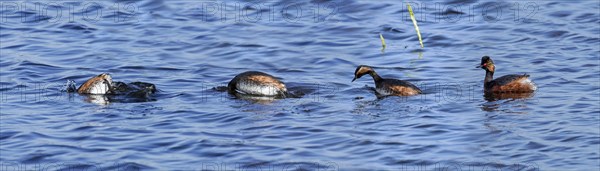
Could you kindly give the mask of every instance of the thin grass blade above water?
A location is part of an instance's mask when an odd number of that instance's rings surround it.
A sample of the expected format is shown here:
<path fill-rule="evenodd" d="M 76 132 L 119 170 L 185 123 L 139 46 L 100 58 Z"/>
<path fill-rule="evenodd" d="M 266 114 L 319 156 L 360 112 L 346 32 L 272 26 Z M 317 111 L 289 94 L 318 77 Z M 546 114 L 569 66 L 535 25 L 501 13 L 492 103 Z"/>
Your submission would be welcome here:
<path fill-rule="evenodd" d="M 421 47 L 422 48 L 424 48 L 424 46 L 421 35 L 419 28 L 417 24 L 417 22 L 414 16 L 414 14 L 412 8 L 409 3 L 407 3 L 407 7 L 412 21 L 413 23 L 418 36 Z"/>

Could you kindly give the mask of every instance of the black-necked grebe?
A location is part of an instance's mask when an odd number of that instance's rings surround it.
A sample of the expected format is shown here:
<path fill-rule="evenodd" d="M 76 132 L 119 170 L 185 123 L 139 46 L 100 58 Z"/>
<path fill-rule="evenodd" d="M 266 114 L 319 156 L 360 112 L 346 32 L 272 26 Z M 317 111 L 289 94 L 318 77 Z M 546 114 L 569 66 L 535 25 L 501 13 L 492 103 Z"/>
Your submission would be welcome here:
<path fill-rule="evenodd" d="M 107 73 L 103 73 L 101 74 L 91 78 L 88 80 L 77 89 L 77 92 L 81 94 L 100 94 L 98 95 L 106 94 L 110 94 L 112 89 L 112 77 Z"/>
<path fill-rule="evenodd" d="M 481 64 L 477 67 L 486 70 L 486 75 L 484 81 L 484 91 L 487 93 L 530 93 L 536 90 L 537 86 L 529 79 L 529 75 L 525 74 L 521 75 L 515 75 L 517 74 L 503 76 L 493 80 L 493 75 L 495 70 L 495 66 L 493 60 L 488 56 L 483 56 L 481 60 Z"/>
<path fill-rule="evenodd" d="M 387 95 L 402 96 L 410 96 L 420 94 L 423 92 L 419 88 L 407 81 L 400 80 L 394 79 L 384 79 L 379 76 L 370 66 L 361 65 L 357 67 L 355 72 L 355 76 L 352 82 L 361 77 L 367 74 L 371 75 L 375 83 L 377 93 L 387 96 Z"/>
<path fill-rule="evenodd" d="M 228 84 L 228 91 L 233 94 L 237 93 L 245 95 L 262 96 L 267 96 L 286 97 L 287 91 L 285 84 L 276 78 L 268 74 L 262 72 L 254 71 L 248 71 L 239 74 L 232 79 Z"/>
<path fill-rule="evenodd" d="M 107 73 L 103 73 L 89 79 L 77 89 L 77 92 L 81 94 L 106 95 L 125 95 L 128 97 L 145 98 L 157 91 L 155 85 L 150 83 L 140 82 L 134 82 L 127 84 L 123 82 L 113 82 L 112 77 Z M 68 87 L 74 87 L 74 83 L 73 83 Z"/>

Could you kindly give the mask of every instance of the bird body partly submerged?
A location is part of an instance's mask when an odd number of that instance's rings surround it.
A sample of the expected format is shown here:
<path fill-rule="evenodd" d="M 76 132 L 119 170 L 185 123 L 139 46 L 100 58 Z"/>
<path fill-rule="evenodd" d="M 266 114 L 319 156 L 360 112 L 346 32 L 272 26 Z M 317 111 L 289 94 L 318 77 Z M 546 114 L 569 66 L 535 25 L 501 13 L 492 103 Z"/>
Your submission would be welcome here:
<path fill-rule="evenodd" d="M 507 92 L 515 92 L 517 93 L 522 92 L 526 93 L 535 91 L 538 87 L 530 80 L 529 75 L 525 74 L 521 75 L 516 75 L 512 74 L 514 75 L 507 75 L 500 77 L 488 82 L 484 83 L 484 88 L 486 92 L 502 93 Z"/>
<path fill-rule="evenodd" d="M 400 80 L 394 79 L 383 79 L 378 83 L 376 82 L 376 92 L 382 95 L 393 95 L 406 96 L 410 96 L 415 95 L 423 93 L 422 92 L 419 88 L 407 81 Z"/>
<path fill-rule="evenodd" d="M 98 94 L 96 95 L 110 94 L 112 89 L 112 83 L 113 85 L 112 77 L 107 73 L 103 73 L 101 74 L 96 76 L 89 79 L 77 89 L 77 92 L 81 94 Z"/>
<path fill-rule="evenodd" d="M 272 96 L 285 97 L 287 93 L 287 89 L 284 83 L 278 79 L 268 74 L 262 72 L 254 71 L 248 71 L 239 74 L 232 79 L 228 84 L 228 91 L 233 94 L 238 93 L 243 95 L 264 96 Z"/>
<path fill-rule="evenodd" d="M 390 95 L 397 96 L 410 96 L 415 95 L 422 94 L 422 92 L 418 87 L 407 81 L 394 79 L 384 79 L 379 76 L 371 67 L 362 65 L 357 67 L 353 81 L 363 76 L 364 75 L 369 74 L 373 79 L 375 83 L 376 87 L 375 89 L 378 94 L 386 96 Z"/>
<path fill-rule="evenodd" d="M 151 94 L 155 93 L 157 90 L 155 85 L 150 83 L 140 82 L 133 82 L 127 84 L 123 82 L 113 81 L 111 76 L 107 73 L 103 73 L 89 79 L 77 89 L 77 92 L 81 94 L 100 95 L 126 95 L 127 97 L 146 98 Z"/>
<path fill-rule="evenodd" d="M 112 93 L 116 95 L 125 95 L 129 97 L 146 98 L 157 91 L 156 87 L 154 84 L 143 82 L 132 82 L 127 84 L 123 82 L 114 82 L 112 89 Z"/>

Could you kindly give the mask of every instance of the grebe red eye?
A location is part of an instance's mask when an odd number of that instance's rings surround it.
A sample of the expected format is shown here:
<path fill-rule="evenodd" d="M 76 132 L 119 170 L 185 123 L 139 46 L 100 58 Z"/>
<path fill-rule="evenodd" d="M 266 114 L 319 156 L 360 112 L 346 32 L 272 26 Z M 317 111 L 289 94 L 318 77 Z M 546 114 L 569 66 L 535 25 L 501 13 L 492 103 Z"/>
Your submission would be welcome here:
<path fill-rule="evenodd" d="M 483 67 L 487 66 L 487 63 L 485 63 L 481 66 L 485 66 Z"/>

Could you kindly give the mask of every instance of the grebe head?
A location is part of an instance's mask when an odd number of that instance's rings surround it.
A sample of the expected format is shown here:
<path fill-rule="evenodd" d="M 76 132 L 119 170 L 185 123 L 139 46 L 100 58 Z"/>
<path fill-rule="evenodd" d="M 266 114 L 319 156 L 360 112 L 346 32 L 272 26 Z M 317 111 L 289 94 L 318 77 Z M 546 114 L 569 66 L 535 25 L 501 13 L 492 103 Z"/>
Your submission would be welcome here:
<path fill-rule="evenodd" d="M 476 68 L 481 68 L 489 72 L 494 72 L 495 70 L 495 68 L 493 60 L 488 56 L 483 56 L 481 60 L 481 64 Z"/>
<path fill-rule="evenodd" d="M 361 78 L 363 75 L 370 74 L 375 71 L 370 67 L 365 65 L 361 65 L 357 67 L 354 74 L 355 76 L 353 80 L 352 81 L 352 82 L 359 78 Z"/>

